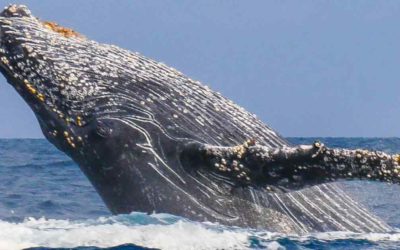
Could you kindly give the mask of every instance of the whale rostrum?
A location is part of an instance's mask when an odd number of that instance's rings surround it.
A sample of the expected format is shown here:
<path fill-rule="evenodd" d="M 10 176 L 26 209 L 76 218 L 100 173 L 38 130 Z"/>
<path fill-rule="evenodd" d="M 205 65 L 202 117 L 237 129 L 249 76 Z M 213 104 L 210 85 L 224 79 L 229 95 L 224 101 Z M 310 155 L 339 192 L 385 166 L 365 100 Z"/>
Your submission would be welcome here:
<path fill-rule="evenodd" d="M 172 68 L 138 54 L 112 45 L 102 44 L 91 40 L 71 29 L 34 17 L 25 5 L 9 5 L 0 15 L 0 70 L 33 111 L 46 138 L 55 146 L 74 160 L 89 180 L 112 213 L 116 214 L 137 211 L 149 213 L 170 213 L 198 221 L 210 221 L 227 225 L 266 229 L 272 231 L 288 233 L 303 233 L 323 231 L 386 232 L 392 229 L 347 195 L 335 179 L 363 179 L 399 183 L 399 156 L 381 152 L 361 150 L 331 149 L 319 142 L 309 145 L 294 146 L 252 114 L 216 92 Z"/>

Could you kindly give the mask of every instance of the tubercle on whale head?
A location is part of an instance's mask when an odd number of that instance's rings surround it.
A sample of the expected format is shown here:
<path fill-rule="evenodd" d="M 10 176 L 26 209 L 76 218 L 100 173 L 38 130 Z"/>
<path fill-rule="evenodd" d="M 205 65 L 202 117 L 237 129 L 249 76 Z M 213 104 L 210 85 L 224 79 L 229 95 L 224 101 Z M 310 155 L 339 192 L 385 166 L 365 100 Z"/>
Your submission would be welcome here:
<path fill-rule="evenodd" d="M 0 14 L 0 70 L 6 78 L 33 110 L 38 119 L 44 134 L 51 141 L 57 143 L 57 137 L 62 138 L 63 143 L 72 149 L 77 147 L 78 143 L 83 141 L 82 137 L 75 132 L 86 124 L 85 118 L 87 114 L 78 108 L 69 109 L 64 97 L 68 96 L 70 101 L 77 101 L 77 95 L 70 94 L 71 90 L 80 93 L 79 83 L 74 75 L 73 70 L 69 70 L 69 65 L 60 66 L 51 56 L 57 55 L 61 58 L 68 58 L 68 49 L 63 50 L 63 46 L 68 47 L 68 40 L 84 40 L 83 36 L 69 28 L 65 28 L 53 22 L 42 21 L 33 16 L 28 8 L 23 5 L 9 5 Z"/>

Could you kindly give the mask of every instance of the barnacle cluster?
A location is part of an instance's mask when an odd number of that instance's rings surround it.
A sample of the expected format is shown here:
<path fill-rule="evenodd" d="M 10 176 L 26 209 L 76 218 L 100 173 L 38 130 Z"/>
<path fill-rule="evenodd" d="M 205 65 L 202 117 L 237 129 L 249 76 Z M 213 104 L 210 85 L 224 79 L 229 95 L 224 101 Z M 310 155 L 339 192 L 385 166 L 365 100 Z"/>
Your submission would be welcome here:
<path fill-rule="evenodd" d="M 378 151 L 371 151 L 359 149 L 354 150 L 340 149 L 330 149 L 326 148 L 321 155 L 322 160 L 321 164 L 331 169 L 331 173 L 335 174 L 337 178 L 365 178 L 373 180 L 381 180 L 387 182 L 400 182 L 400 174 L 399 155 L 390 155 L 386 153 Z"/>
<path fill-rule="evenodd" d="M 208 147 L 206 150 L 206 156 L 215 170 L 223 175 L 228 176 L 240 183 L 244 184 L 246 183 L 250 183 L 251 179 L 249 175 L 250 169 L 245 166 L 244 156 L 245 156 L 249 148 L 257 143 L 253 140 L 247 140 L 242 144 L 237 146 L 231 147 Z"/>

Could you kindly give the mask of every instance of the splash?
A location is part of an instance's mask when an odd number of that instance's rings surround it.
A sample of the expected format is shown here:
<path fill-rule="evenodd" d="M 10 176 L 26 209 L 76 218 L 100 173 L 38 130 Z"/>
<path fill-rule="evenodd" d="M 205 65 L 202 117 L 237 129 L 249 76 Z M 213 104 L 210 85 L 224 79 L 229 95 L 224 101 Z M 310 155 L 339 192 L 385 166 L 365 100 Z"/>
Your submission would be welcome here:
<path fill-rule="evenodd" d="M 397 245 L 400 240 L 400 232 L 384 233 L 371 233 L 361 234 L 346 232 L 330 232 L 310 234 L 301 236 L 280 234 L 263 231 L 221 226 L 217 224 L 192 222 L 183 218 L 165 214 L 158 214 L 148 215 L 141 213 L 131 213 L 133 214 L 105 217 L 89 220 L 61 220 L 41 218 L 27 218 L 21 222 L 15 223 L 0 220 L 0 249 L 6 249 L 13 250 L 36 247 L 61 248 L 73 248 L 93 246 L 103 248 L 112 247 L 129 244 L 152 248 L 167 249 L 266 249 L 278 250 L 296 248 L 307 249 L 323 248 L 336 249 L 344 249 L 339 246 L 351 247 L 355 249 L 373 248 L 378 246 L 389 249 Z"/>
<path fill-rule="evenodd" d="M 13 223 L 4 221 L 0 221 L 0 249 L 6 249 L 13 250 L 26 248 L 43 246 L 53 248 L 59 247 L 68 248 L 83 246 L 110 247 L 131 243 L 137 245 L 154 248 L 169 249 L 246 249 L 249 245 L 249 234 L 242 230 L 232 230 L 216 225 L 191 222 L 174 216 L 158 214 L 149 216 L 141 213 L 134 213 L 129 215 L 107 217 L 102 217 L 95 220 L 78 221 L 60 220 L 42 218 L 38 219 L 32 218 L 28 218 L 19 223 Z"/>

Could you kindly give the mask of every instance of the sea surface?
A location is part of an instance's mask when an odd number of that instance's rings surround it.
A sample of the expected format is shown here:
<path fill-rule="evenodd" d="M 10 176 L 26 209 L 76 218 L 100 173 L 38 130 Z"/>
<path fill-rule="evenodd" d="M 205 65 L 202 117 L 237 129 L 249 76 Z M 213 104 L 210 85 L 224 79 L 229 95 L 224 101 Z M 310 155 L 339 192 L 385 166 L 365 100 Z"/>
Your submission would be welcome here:
<path fill-rule="evenodd" d="M 193 222 L 181 217 L 165 214 L 156 214 L 148 215 L 141 213 L 115 216 L 111 215 L 93 188 L 74 162 L 43 139 L 0 139 L 0 250 L 29 249 L 122 249 L 126 250 L 155 248 L 160 249 L 366 249 L 400 249 L 400 211 L 400 186 L 366 181 L 344 181 L 339 183 L 357 200 L 395 228 L 391 233 L 379 233 L 359 234 L 344 232 L 332 232 L 318 233 L 302 236 L 280 234 L 243 228 L 227 227 L 215 224 Z M 400 152 L 400 138 L 287 138 L 296 145 L 310 143 L 317 139 L 332 147 L 365 148 L 380 150 L 390 153 Z"/>

